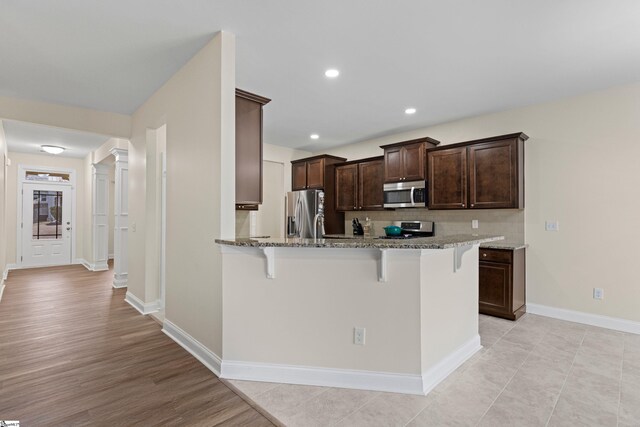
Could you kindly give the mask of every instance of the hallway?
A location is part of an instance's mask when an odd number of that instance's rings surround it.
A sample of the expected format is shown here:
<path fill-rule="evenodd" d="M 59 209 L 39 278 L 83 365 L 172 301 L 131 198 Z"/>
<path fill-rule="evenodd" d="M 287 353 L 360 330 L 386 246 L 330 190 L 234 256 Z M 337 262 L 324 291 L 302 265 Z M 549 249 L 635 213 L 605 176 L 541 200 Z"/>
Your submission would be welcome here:
<path fill-rule="evenodd" d="M 89 272 L 83 266 L 73 266 L 11 271 L 0 305 L 0 419 L 21 421 L 21 425 L 111 425 L 177 425 L 228 426 L 237 425 L 272 426 L 270 422 L 226 386 L 209 370 L 161 332 L 160 326 L 150 318 L 142 316 L 124 301 L 125 289 L 112 290 L 113 271 Z"/>

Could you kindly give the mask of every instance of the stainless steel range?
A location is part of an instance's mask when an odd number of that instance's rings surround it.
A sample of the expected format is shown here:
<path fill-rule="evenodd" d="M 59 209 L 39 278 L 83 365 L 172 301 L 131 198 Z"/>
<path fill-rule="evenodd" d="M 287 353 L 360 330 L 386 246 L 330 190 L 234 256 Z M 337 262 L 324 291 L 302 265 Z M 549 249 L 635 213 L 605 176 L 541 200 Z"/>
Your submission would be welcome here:
<path fill-rule="evenodd" d="M 392 224 L 398 226 L 402 229 L 401 235 L 397 236 L 380 236 L 380 238 L 385 239 L 407 239 L 423 237 L 429 237 L 434 236 L 434 222 L 430 221 L 396 221 Z"/>

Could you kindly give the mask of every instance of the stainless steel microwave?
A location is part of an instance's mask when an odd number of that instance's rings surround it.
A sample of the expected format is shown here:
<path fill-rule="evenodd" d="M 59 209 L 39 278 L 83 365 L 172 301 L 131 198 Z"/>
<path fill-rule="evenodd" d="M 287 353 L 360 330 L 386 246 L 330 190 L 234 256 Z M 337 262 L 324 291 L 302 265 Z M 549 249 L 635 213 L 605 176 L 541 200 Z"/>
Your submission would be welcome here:
<path fill-rule="evenodd" d="M 426 181 L 412 181 L 410 182 L 403 182 L 384 184 L 383 190 L 384 198 L 384 202 L 383 206 L 386 208 L 401 208 L 422 207 L 426 207 L 427 199 Z"/>

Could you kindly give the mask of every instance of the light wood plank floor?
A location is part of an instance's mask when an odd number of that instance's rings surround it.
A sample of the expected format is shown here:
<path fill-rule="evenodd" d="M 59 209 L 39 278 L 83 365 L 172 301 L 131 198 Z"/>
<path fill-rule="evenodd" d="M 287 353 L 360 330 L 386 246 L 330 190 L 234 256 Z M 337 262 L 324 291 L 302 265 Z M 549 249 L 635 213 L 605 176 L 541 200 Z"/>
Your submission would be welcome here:
<path fill-rule="evenodd" d="M 103 425 L 116 426 L 155 425 L 206 426 L 231 425 L 272 426 L 270 422 L 226 386 L 211 372 L 161 332 L 161 327 L 150 318 L 142 316 L 124 301 L 125 291 L 111 289 L 112 272 L 90 272 L 80 265 L 48 268 L 11 271 L 0 306 L 0 420 L 21 420 L 21 426 Z"/>

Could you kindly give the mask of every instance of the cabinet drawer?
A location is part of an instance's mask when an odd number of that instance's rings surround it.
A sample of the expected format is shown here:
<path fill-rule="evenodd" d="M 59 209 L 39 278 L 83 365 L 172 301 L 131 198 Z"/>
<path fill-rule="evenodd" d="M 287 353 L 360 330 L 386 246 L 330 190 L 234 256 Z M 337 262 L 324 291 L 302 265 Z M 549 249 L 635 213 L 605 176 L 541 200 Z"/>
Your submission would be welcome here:
<path fill-rule="evenodd" d="M 484 261 L 498 262 L 507 263 L 512 263 L 512 250 L 488 249 L 482 249 L 482 247 L 479 251 L 479 259 L 481 262 Z"/>

